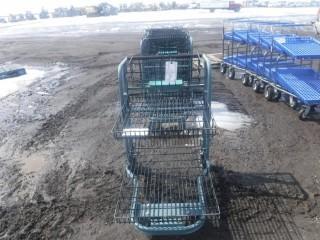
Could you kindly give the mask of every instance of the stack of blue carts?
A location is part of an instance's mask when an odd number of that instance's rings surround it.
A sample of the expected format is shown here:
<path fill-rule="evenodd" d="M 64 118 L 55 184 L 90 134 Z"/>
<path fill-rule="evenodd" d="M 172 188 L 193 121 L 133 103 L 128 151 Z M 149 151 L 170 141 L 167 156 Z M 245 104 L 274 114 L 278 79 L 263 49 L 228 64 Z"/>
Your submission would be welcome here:
<path fill-rule="evenodd" d="M 239 72 L 241 74 L 243 85 L 250 86 L 257 92 L 263 91 L 267 100 L 272 101 L 283 99 L 288 102 L 291 107 L 298 110 L 300 119 L 304 120 L 318 115 L 317 108 L 320 104 L 320 82 L 317 63 L 319 63 L 320 57 L 320 42 L 315 38 L 308 36 L 301 36 L 294 34 L 288 34 L 288 29 L 300 27 L 305 25 L 288 22 L 284 22 L 249 20 L 239 20 L 234 22 L 231 30 L 224 30 L 223 37 L 223 62 L 221 65 L 221 72 L 224 73 L 228 72 L 228 77 L 233 80 Z M 273 30 L 278 28 L 278 32 Z"/>

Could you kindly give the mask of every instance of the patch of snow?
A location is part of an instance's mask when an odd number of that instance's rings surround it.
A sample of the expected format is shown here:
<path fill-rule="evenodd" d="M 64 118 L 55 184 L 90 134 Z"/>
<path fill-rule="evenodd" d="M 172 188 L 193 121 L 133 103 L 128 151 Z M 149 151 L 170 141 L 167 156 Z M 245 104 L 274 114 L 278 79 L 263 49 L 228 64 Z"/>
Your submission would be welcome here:
<path fill-rule="evenodd" d="M 208 10 L 199 9 L 145 12 L 137 12 L 121 13 L 115 16 L 88 18 L 84 16 L 64 18 L 55 18 L 13 23 L 0 24 L 1 37 L 18 36 L 24 37 L 27 36 L 63 36 L 67 35 L 74 36 L 80 36 L 88 34 L 123 32 L 140 32 L 146 28 L 154 25 L 163 26 L 179 26 L 202 29 L 210 28 L 212 19 L 246 18 L 251 17 L 279 19 L 290 19 L 296 21 L 309 22 L 315 19 L 318 8 L 244 8 L 239 12 L 236 13 L 232 11 L 218 10 L 212 13 Z"/>
<path fill-rule="evenodd" d="M 2 98 L 11 94 L 26 87 L 37 80 L 41 79 L 45 74 L 45 71 L 37 69 L 31 68 L 27 68 L 26 70 L 27 74 L 17 77 L 0 80 L 0 98 Z"/>
<path fill-rule="evenodd" d="M 248 115 L 241 113 L 235 112 L 231 112 L 228 108 L 226 104 L 218 102 L 212 102 L 211 106 L 212 110 L 212 115 L 217 127 L 225 129 L 230 131 L 234 131 L 241 128 L 248 126 L 251 124 L 252 120 Z"/>
<path fill-rule="evenodd" d="M 120 27 L 113 27 L 115 28 L 111 28 L 110 31 L 113 32 L 118 32 L 120 29 Z M 100 30 L 99 29 L 99 31 L 100 31 Z"/>

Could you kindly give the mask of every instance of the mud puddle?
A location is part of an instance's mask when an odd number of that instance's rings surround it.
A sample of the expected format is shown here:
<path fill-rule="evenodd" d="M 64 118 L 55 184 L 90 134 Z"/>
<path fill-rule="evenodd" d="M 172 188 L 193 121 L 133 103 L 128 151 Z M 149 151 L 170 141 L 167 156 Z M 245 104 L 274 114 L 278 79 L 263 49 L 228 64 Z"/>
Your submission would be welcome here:
<path fill-rule="evenodd" d="M 26 174 L 33 173 L 37 173 L 44 169 L 46 166 L 46 159 L 44 156 L 38 155 L 34 155 L 30 157 L 22 160 L 23 164 L 24 164 L 22 167 L 22 172 Z"/>

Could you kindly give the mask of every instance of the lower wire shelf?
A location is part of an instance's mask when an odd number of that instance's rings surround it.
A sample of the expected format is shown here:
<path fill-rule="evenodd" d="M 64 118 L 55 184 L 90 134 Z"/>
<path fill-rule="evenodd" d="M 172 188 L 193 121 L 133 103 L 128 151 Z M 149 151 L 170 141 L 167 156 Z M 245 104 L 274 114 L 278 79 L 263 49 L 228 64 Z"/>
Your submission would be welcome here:
<path fill-rule="evenodd" d="M 187 174 L 180 171 L 168 171 L 168 168 L 149 169 L 133 174 L 129 171 L 124 175 L 115 212 L 114 219 L 116 223 L 132 223 L 138 229 L 149 235 L 178 235 L 189 234 L 196 231 L 202 227 L 206 219 L 215 219 L 219 217 L 220 211 L 214 187 L 214 178 L 213 173 L 209 172 L 198 175 L 194 172 Z"/>

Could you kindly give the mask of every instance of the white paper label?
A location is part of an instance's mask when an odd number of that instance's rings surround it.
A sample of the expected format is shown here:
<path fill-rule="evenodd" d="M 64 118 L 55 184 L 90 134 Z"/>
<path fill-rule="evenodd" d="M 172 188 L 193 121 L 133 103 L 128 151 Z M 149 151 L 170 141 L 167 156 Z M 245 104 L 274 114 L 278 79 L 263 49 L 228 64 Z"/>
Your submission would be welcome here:
<path fill-rule="evenodd" d="M 168 61 L 166 62 L 165 75 L 165 81 L 171 83 L 175 83 L 177 79 L 177 71 L 178 63 L 174 61 Z"/>

